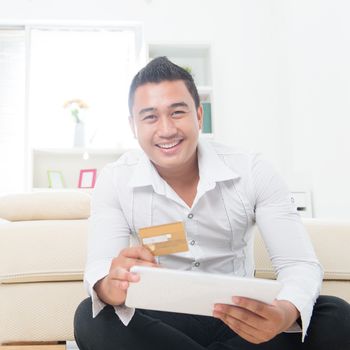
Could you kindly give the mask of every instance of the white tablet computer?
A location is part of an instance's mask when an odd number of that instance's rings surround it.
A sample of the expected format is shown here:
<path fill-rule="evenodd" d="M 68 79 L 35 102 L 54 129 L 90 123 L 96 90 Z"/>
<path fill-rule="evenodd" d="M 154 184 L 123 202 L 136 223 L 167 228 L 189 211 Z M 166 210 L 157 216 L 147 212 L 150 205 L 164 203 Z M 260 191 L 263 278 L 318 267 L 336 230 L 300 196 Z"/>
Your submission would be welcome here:
<path fill-rule="evenodd" d="M 140 281 L 135 283 L 130 283 L 127 293 L 125 304 L 130 307 L 153 310 L 185 313 L 212 316 L 214 303 L 232 304 L 232 296 L 242 296 L 258 300 L 267 303 L 272 303 L 282 286 L 280 282 L 273 280 L 239 277 L 224 275 L 199 272 L 185 271 L 160 268 L 137 266 L 133 266 L 130 271 L 140 273 Z"/>

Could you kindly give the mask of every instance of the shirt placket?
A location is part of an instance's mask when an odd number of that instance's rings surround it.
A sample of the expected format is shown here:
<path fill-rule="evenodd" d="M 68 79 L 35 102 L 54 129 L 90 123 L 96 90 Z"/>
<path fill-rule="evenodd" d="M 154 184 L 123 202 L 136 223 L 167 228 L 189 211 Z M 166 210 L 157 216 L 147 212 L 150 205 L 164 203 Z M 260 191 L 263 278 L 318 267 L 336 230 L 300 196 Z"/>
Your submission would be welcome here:
<path fill-rule="evenodd" d="M 195 212 L 192 210 L 187 212 L 187 215 L 185 219 L 185 224 L 187 233 L 188 245 L 190 253 L 192 258 L 191 269 L 195 270 L 200 268 L 203 255 L 202 250 L 200 246 L 199 234 L 198 229 L 198 223 Z"/>

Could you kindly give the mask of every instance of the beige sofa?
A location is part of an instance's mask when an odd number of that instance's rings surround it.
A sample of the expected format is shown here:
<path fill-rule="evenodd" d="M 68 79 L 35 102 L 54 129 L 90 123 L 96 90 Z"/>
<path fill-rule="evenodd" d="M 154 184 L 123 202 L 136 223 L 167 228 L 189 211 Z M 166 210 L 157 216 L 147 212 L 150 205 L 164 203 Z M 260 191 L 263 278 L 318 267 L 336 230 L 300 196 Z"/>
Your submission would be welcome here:
<path fill-rule="evenodd" d="M 77 305 L 86 295 L 82 281 L 86 249 L 87 223 L 90 207 L 90 195 L 80 192 L 55 192 L 51 193 L 35 193 L 0 197 L 0 217 L 12 222 L 0 222 L 0 311 L 0 349 L 21 349 L 20 344 L 39 343 L 34 346 L 26 346 L 25 349 L 65 349 L 64 341 L 73 339 L 73 316 Z M 319 258 L 325 269 L 325 277 L 322 293 L 340 296 L 350 302 L 350 255 L 347 250 L 350 245 L 350 222 L 341 222 L 326 220 L 307 219 L 305 224 L 310 234 Z M 256 273 L 257 277 L 274 278 L 273 271 L 259 234 L 255 240 Z M 39 342 L 57 342 L 61 342 L 54 345 L 43 345 Z"/>

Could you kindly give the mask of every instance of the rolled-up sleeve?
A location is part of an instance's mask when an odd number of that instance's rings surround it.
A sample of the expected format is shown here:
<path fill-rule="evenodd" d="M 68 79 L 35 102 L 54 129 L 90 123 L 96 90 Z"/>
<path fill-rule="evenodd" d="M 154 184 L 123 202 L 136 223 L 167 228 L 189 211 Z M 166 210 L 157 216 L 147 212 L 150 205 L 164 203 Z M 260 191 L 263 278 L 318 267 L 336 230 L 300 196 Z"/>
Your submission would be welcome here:
<path fill-rule="evenodd" d="M 96 282 L 108 275 L 112 259 L 117 256 L 122 249 L 129 246 L 130 238 L 130 229 L 121 208 L 118 196 L 118 192 L 114 182 L 115 181 L 113 163 L 104 168 L 99 176 L 92 196 L 91 205 L 91 214 L 89 220 L 89 231 L 88 236 L 87 259 L 84 277 L 84 284 L 92 300 L 93 316 L 94 318 L 106 305 L 98 296 L 94 289 Z M 135 310 L 122 305 L 120 306 L 115 306 L 116 313 L 124 324 L 128 324 L 134 313 Z"/>
<path fill-rule="evenodd" d="M 253 162 L 252 168 L 253 180 L 256 196 L 256 205 L 255 209 L 256 221 L 264 241 L 278 280 L 284 285 L 277 299 L 290 301 L 299 310 L 302 322 L 303 340 L 304 340 L 311 318 L 314 304 L 319 294 L 323 276 L 323 270 L 316 256 L 308 234 L 295 207 L 292 203 L 290 193 L 283 180 L 268 162 L 257 156 Z"/>

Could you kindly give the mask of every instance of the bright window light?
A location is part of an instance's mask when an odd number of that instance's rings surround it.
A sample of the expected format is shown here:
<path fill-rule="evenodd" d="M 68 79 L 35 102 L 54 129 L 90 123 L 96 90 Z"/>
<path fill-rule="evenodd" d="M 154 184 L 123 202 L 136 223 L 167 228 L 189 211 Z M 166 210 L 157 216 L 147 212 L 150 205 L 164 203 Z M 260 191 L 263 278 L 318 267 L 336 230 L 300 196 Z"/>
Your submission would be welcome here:
<path fill-rule="evenodd" d="M 0 194 L 24 190 L 25 186 L 25 143 L 26 136 L 25 131 L 25 35 L 23 29 L 0 30 L 0 180 Z"/>
<path fill-rule="evenodd" d="M 68 110 L 63 107 L 66 100 L 79 99 L 85 102 L 89 107 L 81 111 L 84 120 L 85 134 L 85 146 L 89 148 L 104 148 L 127 147 L 134 145 L 133 137 L 129 128 L 127 99 L 128 89 L 132 76 L 137 71 L 136 34 L 134 30 L 125 30 L 101 29 L 97 30 L 77 29 L 32 29 L 30 33 L 29 118 L 29 142 L 31 148 L 68 148 L 73 146 L 75 122 Z"/>

